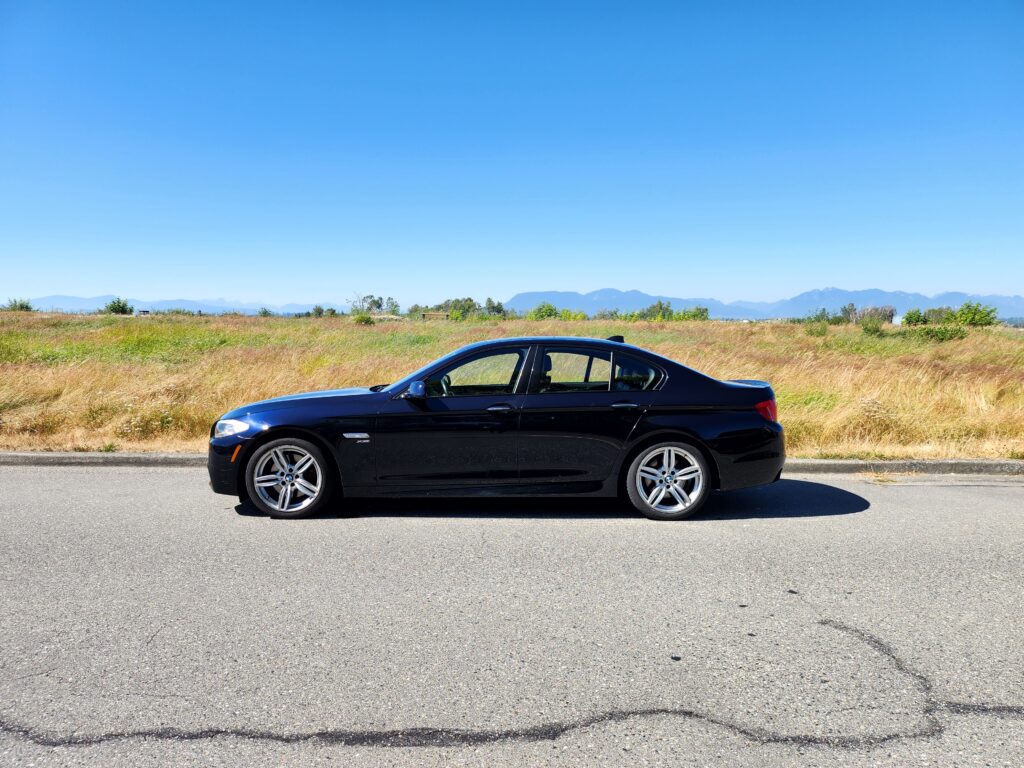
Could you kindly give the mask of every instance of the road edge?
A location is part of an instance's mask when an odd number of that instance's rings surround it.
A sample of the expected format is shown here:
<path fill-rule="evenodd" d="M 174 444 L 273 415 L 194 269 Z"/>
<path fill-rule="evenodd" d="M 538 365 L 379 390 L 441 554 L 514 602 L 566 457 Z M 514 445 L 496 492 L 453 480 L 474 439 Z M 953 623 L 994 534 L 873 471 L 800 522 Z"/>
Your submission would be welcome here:
<path fill-rule="evenodd" d="M 1024 460 L 999 459 L 871 460 L 841 459 L 813 459 L 793 458 L 786 461 L 784 473 L 820 473 L 824 474 L 873 473 L 968 474 L 1001 475 L 1024 475 Z M 207 463 L 205 454 L 171 453 L 40 452 L 0 452 L 0 466 L 96 466 L 119 467 L 202 467 Z"/>

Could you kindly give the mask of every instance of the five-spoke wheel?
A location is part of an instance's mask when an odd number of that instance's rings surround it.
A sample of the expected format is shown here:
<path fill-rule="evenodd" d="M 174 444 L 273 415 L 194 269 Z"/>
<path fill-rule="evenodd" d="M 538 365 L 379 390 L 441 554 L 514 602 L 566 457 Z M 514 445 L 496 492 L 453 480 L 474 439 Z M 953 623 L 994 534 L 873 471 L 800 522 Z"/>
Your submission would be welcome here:
<path fill-rule="evenodd" d="M 285 438 L 270 442 L 258 448 L 248 462 L 246 470 L 246 485 L 250 500 L 260 509 L 271 516 L 293 518 L 311 514 L 325 503 L 329 495 L 331 477 L 321 451 L 311 443 L 298 439 Z"/>
<path fill-rule="evenodd" d="M 632 462 L 627 480 L 627 491 L 632 504 L 645 515 L 654 519 L 679 519 L 693 514 L 703 503 L 707 494 L 707 465 L 701 453 L 694 447 L 679 441 L 651 446 L 640 453 Z"/>

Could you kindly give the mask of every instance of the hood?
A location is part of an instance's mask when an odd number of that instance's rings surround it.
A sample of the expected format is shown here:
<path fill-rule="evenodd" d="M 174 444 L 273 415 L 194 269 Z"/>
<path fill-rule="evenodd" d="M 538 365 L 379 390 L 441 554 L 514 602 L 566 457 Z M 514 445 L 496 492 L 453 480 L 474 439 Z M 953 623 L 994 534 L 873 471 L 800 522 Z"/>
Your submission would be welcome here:
<path fill-rule="evenodd" d="M 236 408 L 221 418 L 232 418 L 247 414 L 256 413 L 301 405 L 311 400 L 370 395 L 374 393 L 369 388 L 347 388 L 341 389 L 319 391 L 289 395 L 255 402 Z"/>

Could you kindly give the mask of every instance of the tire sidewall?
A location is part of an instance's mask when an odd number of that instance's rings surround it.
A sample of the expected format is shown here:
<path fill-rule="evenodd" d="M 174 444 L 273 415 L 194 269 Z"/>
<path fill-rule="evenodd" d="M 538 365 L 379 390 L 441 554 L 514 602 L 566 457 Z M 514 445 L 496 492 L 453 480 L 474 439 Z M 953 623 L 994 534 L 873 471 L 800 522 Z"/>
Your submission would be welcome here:
<path fill-rule="evenodd" d="M 329 501 L 334 491 L 334 477 L 323 451 L 315 444 L 299 438 L 279 438 L 268 442 L 258 447 L 249 459 L 245 468 L 245 484 L 249 499 L 257 509 L 271 517 L 285 519 L 295 519 L 314 515 L 321 511 Z M 272 450 L 283 446 L 293 446 L 311 454 L 319 465 L 322 479 L 320 493 L 311 505 L 295 512 L 282 512 L 271 507 L 261 500 L 257 492 L 254 480 L 255 468 L 263 457 Z"/>
<path fill-rule="evenodd" d="M 708 463 L 700 449 L 690 443 L 679 440 L 673 440 L 650 445 L 641 450 L 633 460 L 626 477 L 626 489 L 629 500 L 639 512 L 650 519 L 667 521 L 684 519 L 694 514 L 704 505 L 710 490 L 709 482 L 710 478 Z M 702 491 L 697 501 L 682 511 L 673 513 L 664 513 L 651 508 L 642 497 L 636 487 L 636 477 L 640 466 L 644 458 L 648 457 L 651 453 L 669 447 L 674 447 L 684 450 L 692 456 L 702 471 Z"/>

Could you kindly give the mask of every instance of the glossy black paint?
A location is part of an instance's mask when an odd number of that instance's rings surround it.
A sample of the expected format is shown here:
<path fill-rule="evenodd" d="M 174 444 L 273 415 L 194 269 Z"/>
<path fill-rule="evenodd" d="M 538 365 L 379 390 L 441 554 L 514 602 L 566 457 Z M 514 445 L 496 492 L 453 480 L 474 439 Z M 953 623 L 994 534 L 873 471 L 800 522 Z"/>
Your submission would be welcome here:
<path fill-rule="evenodd" d="M 210 439 L 209 456 L 210 483 L 215 492 L 235 495 L 245 492 L 241 474 L 252 451 L 264 440 L 291 434 L 318 442 L 334 459 L 345 496 L 521 494 L 526 495 L 618 495 L 627 464 L 644 445 L 680 438 L 702 449 L 713 471 L 712 486 L 725 490 L 772 482 L 779 477 L 784 459 L 783 429 L 756 412 L 754 404 L 775 397 L 765 382 L 723 382 L 631 345 L 606 340 L 545 337 L 482 342 L 459 350 L 381 390 L 348 389 L 289 396 L 243 406 L 221 417 L 246 421 L 252 428 L 240 435 Z M 590 350 L 612 361 L 643 363 L 657 373 L 652 389 L 539 393 L 546 354 L 569 350 Z M 409 385 L 482 352 L 507 348 L 528 350 L 509 390 L 459 397 L 405 398 Z"/>

